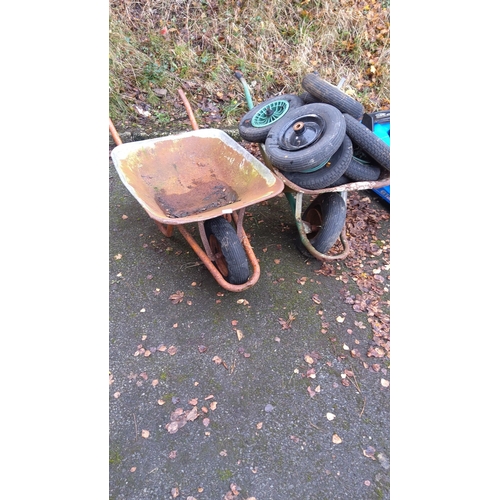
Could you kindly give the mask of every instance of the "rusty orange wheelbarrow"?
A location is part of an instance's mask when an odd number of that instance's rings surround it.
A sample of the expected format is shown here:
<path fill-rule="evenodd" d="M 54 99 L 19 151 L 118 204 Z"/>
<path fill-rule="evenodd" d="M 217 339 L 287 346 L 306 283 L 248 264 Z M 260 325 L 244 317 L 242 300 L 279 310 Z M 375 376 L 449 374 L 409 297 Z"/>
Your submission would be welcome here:
<path fill-rule="evenodd" d="M 174 226 L 177 228 L 219 284 L 228 291 L 237 292 L 248 289 L 256 283 L 260 276 L 260 267 L 243 227 L 245 208 L 278 195 L 284 188 L 284 184 L 261 162 L 223 131 L 216 129 L 199 129 L 185 94 L 179 88 L 179 93 L 186 108 L 193 130 L 174 135 L 126 143 L 122 142 L 111 120 L 109 124 L 110 132 L 117 146 L 112 150 L 111 157 L 120 179 L 166 237 L 172 237 Z M 201 246 L 182 225 L 196 222 L 199 230 Z"/>

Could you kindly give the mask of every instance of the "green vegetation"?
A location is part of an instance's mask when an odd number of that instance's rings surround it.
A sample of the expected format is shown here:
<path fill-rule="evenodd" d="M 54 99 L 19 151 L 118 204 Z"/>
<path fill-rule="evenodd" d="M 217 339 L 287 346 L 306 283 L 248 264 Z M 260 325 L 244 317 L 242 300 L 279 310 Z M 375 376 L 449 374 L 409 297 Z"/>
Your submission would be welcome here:
<path fill-rule="evenodd" d="M 173 2 L 166 0 L 111 0 L 109 4 L 109 114 L 116 124 L 139 125 L 164 125 L 187 117 L 176 90 L 182 87 L 201 126 L 205 120 L 210 126 L 228 126 L 237 124 L 247 108 L 241 85 L 234 75 L 236 70 L 241 71 L 250 85 L 254 104 L 280 93 L 302 93 L 301 81 L 305 74 L 316 70 L 322 78 L 336 85 L 344 77 L 343 91 L 362 102 L 367 112 L 390 108 L 390 3 L 386 0 L 294 0 L 287 2 L 272 0 L 264 3 L 256 0 L 180 0 Z"/>

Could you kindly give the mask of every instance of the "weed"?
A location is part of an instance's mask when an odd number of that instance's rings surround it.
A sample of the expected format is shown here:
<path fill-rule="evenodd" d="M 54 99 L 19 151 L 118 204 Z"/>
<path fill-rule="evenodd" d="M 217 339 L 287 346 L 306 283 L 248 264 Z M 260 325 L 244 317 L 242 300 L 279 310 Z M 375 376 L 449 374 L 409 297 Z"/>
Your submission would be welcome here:
<path fill-rule="evenodd" d="M 119 120 L 129 120 L 131 114 L 135 117 L 134 105 L 146 97 L 152 107 L 158 106 L 151 87 L 164 88 L 173 96 L 181 84 L 186 89 L 190 101 L 205 99 L 217 103 L 217 92 L 232 93 L 231 101 L 223 106 L 219 114 L 230 123 L 246 111 L 244 93 L 234 74 L 236 70 L 242 71 L 252 87 L 254 102 L 260 102 L 273 95 L 302 92 L 301 81 L 306 73 L 317 70 L 322 77 L 333 84 L 345 78 L 344 89 L 363 103 L 367 112 L 388 108 L 390 93 L 390 0 L 360 3 L 355 1 L 324 2 L 317 0 L 306 2 L 281 2 L 271 0 L 263 4 L 255 0 L 239 3 L 231 9 L 226 2 L 168 2 L 162 0 L 147 0 L 148 8 L 131 7 L 131 1 L 110 0 L 109 8 L 109 114 Z M 153 113 L 149 120 L 167 123 L 167 116 L 177 118 L 179 105 L 173 100 L 157 114 Z"/>

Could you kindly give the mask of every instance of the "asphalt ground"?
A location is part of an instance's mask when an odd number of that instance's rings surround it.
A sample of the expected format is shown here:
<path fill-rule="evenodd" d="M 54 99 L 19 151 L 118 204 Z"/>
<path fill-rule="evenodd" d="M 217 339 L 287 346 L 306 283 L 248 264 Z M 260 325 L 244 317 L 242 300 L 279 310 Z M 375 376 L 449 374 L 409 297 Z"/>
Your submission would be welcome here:
<path fill-rule="evenodd" d="M 389 499 L 390 483 L 390 362 L 387 351 L 377 359 L 374 354 L 373 310 L 354 300 L 364 296 L 354 273 L 342 260 L 328 265 L 304 256 L 296 247 L 297 232 L 290 206 L 284 194 L 247 208 L 243 224 L 262 271 L 257 284 L 242 293 L 223 290 L 177 229 L 168 239 L 121 182 L 110 159 L 109 172 L 109 498 L 116 500 L 168 499 L 197 500 L 241 499 L 278 500 Z M 380 273 L 380 299 L 389 315 L 389 205 L 370 190 L 348 195 L 348 215 L 352 198 L 371 208 L 367 220 L 377 241 L 383 241 L 386 250 L 365 260 L 366 274 Z M 200 243 L 197 225 L 184 225 Z"/>

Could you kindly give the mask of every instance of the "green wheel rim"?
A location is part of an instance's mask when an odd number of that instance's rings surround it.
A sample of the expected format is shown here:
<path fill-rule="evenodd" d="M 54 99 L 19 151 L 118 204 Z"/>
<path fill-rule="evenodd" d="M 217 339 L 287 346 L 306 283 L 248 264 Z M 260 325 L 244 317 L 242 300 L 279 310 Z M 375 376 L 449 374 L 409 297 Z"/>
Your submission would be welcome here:
<path fill-rule="evenodd" d="M 288 111 L 289 107 L 289 102 L 285 100 L 278 100 L 273 102 L 272 102 L 265 106 L 255 114 L 251 121 L 252 126 L 257 128 L 261 128 L 269 125 L 275 122 L 283 116 Z"/>
<path fill-rule="evenodd" d="M 305 173 L 311 173 L 316 171 L 325 166 L 330 160 L 326 160 L 326 161 L 315 167 L 307 170 L 303 170 L 300 172 Z"/>

